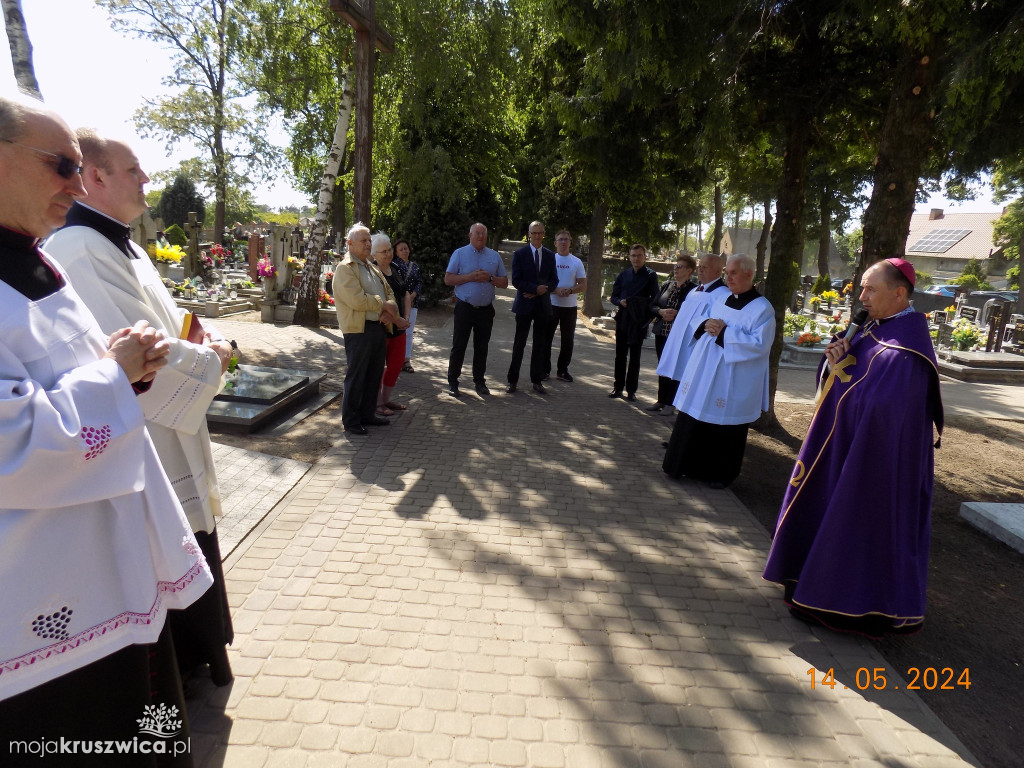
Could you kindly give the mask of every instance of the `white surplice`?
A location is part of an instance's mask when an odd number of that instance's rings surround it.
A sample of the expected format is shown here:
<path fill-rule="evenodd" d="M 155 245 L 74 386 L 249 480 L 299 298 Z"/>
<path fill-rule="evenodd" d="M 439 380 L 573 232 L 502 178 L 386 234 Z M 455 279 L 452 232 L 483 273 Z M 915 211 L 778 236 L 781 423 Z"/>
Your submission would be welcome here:
<path fill-rule="evenodd" d="M 681 379 L 691 352 L 695 343 L 694 334 L 698 326 L 709 317 L 708 312 L 716 297 L 720 295 L 726 297 L 730 295 L 727 287 L 723 284 L 708 292 L 692 289 L 686 296 L 671 327 L 657 367 L 657 374 L 677 381 Z"/>
<path fill-rule="evenodd" d="M 774 337 L 775 322 L 773 306 L 763 297 L 759 296 L 741 309 L 733 309 L 724 304 L 731 294 L 727 291 L 715 293 L 708 311 L 709 317 L 724 320 L 726 324 L 722 345 L 716 344 L 716 338 L 705 333 L 695 342 L 682 375 L 673 406 L 702 422 L 720 425 L 746 424 L 755 421 L 769 406 L 768 356 Z"/>
<path fill-rule="evenodd" d="M 0 457 L 0 699 L 11 697 L 97 660 L 131 644 L 155 642 L 165 622 L 167 608 L 186 608 L 210 586 L 212 577 L 150 439 L 133 388 L 116 362 L 103 358 L 107 339 L 70 285 L 35 302 L 0 281 Z"/>
<path fill-rule="evenodd" d="M 87 226 L 72 226 L 55 232 L 46 243 L 46 251 L 57 260 L 70 276 L 73 286 L 96 317 L 102 330 L 108 334 L 143 319 L 165 333 L 172 347 L 167 366 L 161 369 L 149 390 L 137 399 L 146 417 L 147 426 L 171 482 L 194 530 L 210 533 L 215 530 L 214 516 L 221 515 L 220 498 L 205 415 L 210 404 L 222 385 L 220 359 L 209 347 L 178 339 L 187 312 L 175 304 L 146 253 L 134 243 L 129 244 L 139 258 L 129 259 L 101 233 Z M 203 324 L 215 339 L 223 339 L 212 327 Z"/>

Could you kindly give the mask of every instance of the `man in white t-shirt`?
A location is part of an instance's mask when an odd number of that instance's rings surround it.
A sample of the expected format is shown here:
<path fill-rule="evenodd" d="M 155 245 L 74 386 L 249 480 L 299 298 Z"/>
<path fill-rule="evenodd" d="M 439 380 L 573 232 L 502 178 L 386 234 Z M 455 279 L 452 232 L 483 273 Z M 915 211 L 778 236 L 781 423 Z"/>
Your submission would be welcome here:
<path fill-rule="evenodd" d="M 560 348 L 556 370 L 558 379 L 569 382 L 574 381 L 568 370 L 574 347 L 574 336 L 577 318 L 577 295 L 586 289 L 586 273 L 582 261 L 576 256 L 570 253 L 571 235 L 567 230 L 560 230 L 555 237 L 556 254 L 555 259 L 559 285 L 551 297 L 553 317 L 548 326 L 548 347 L 549 351 L 557 329 L 561 327 Z M 551 374 L 550 354 L 545 363 L 546 378 Z"/>

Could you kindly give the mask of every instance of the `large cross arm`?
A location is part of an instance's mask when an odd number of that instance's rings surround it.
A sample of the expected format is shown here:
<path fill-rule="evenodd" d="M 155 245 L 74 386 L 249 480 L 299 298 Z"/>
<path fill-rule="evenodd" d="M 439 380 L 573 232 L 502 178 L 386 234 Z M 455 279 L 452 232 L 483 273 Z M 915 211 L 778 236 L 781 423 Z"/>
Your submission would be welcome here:
<path fill-rule="evenodd" d="M 358 0 L 329 0 L 330 9 L 353 27 L 357 31 L 367 31 L 373 29 L 375 33 L 375 45 L 376 49 L 388 54 L 393 54 L 395 49 L 395 40 L 387 31 L 375 23 L 375 19 L 372 11 L 368 13 L 363 3 Z"/>

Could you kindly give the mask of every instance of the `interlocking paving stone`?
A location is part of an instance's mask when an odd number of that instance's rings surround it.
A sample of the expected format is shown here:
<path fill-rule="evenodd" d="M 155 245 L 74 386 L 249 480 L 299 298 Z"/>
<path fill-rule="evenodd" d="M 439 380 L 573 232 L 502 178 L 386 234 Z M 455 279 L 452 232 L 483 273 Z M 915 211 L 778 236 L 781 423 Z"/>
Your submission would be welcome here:
<path fill-rule="evenodd" d="M 206 686 L 190 706 L 199 765 L 407 766 L 528 766 L 559 768 L 872 765 L 923 768 L 977 763 L 917 698 L 903 690 L 882 696 L 810 685 L 806 669 L 834 667 L 838 680 L 853 681 L 858 667 L 888 667 L 868 642 L 811 628 L 788 617 L 778 589 L 760 580 L 768 538 L 731 492 L 669 479 L 660 473 L 661 445 L 672 423 L 623 401 L 609 401 L 612 348 L 578 325 L 573 385 L 552 380 L 548 397 L 500 391 L 509 356 L 511 326 L 508 295 L 500 297 L 488 364 L 492 397 L 473 394 L 466 366 L 460 400 L 443 396 L 450 326 L 417 334 L 416 375 L 403 374 L 397 391 L 411 408 L 358 442 L 341 438 L 233 554 L 227 576 L 237 636 L 230 654 L 237 680 L 228 695 Z M 255 325 L 245 330 L 298 361 L 306 344 L 341 344 L 328 333 Z M 652 400 L 654 355 L 646 350 L 639 406 Z"/>

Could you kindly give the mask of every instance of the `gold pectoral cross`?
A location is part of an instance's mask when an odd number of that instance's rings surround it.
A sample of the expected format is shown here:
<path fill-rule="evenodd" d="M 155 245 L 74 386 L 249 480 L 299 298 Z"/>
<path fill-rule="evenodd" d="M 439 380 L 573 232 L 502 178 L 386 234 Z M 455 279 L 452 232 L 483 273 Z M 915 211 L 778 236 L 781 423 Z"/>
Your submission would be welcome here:
<path fill-rule="evenodd" d="M 829 375 L 816 400 L 816 405 L 823 401 L 832 387 L 834 382 L 837 377 L 844 383 L 849 382 L 852 378 L 852 374 L 848 373 L 846 369 L 856 364 L 856 357 L 851 354 L 848 354 L 833 366 Z"/>

